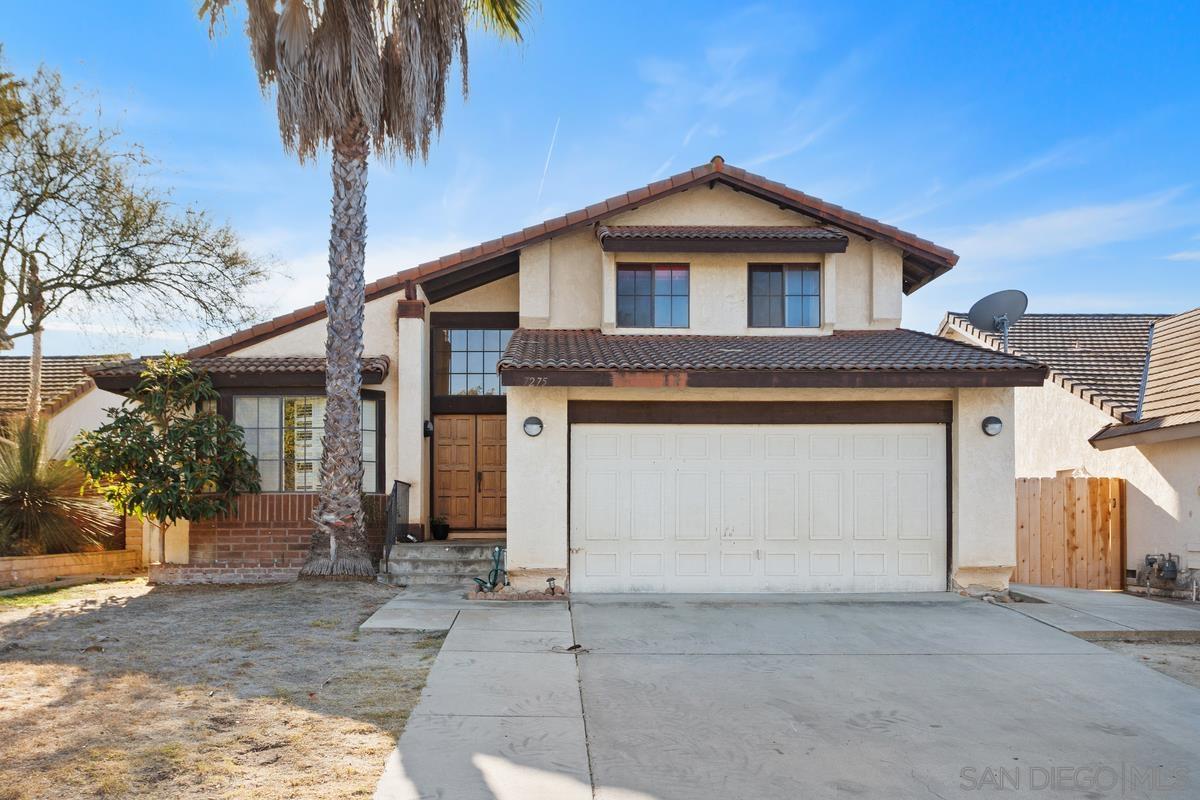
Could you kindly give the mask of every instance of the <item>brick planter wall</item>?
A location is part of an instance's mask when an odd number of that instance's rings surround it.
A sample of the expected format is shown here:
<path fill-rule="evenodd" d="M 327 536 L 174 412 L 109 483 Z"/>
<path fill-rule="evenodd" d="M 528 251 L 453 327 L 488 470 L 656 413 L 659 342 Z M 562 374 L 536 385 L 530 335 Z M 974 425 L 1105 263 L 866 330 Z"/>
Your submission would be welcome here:
<path fill-rule="evenodd" d="M 313 529 L 312 516 L 318 499 L 316 494 L 290 494 L 274 493 L 239 498 L 235 512 L 213 520 L 195 521 L 190 524 L 188 545 L 189 559 L 187 564 L 151 565 L 149 573 L 151 582 L 168 583 L 259 583 L 288 581 L 296 578 L 307 554 Z M 367 498 L 368 550 L 373 559 L 378 559 L 382 551 L 384 495 L 372 495 Z"/>
<path fill-rule="evenodd" d="M 132 550 L 105 551 L 31 556 L 0 557 L 0 589 L 23 586 L 52 581 L 61 578 L 97 575 L 119 574 L 136 572 L 140 566 L 140 553 Z"/>

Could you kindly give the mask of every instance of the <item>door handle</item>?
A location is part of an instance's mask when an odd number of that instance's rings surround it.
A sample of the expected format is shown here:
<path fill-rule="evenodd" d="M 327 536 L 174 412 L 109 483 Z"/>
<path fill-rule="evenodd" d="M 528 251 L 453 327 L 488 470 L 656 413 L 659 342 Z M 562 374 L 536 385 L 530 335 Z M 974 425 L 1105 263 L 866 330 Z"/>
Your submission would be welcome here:
<path fill-rule="evenodd" d="M 476 492 L 479 492 L 481 490 L 482 476 L 482 471 L 477 471 L 476 476 Z"/>

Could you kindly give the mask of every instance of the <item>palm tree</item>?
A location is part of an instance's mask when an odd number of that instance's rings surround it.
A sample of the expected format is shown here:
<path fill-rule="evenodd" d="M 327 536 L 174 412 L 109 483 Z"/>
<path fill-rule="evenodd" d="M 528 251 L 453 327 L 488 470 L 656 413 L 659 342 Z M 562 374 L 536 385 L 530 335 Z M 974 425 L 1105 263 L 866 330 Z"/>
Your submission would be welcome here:
<path fill-rule="evenodd" d="M 333 194 L 327 299 L 326 408 L 320 489 L 311 551 L 302 575 L 371 577 L 374 573 L 367 550 L 360 490 L 362 471 L 361 451 L 360 360 L 363 351 L 364 279 L 367 162 L 372 147 L 383 157 L 427 158 L 431 138 L 440 131 L 450 70 L 457 56 L 461 67 L 464 94 L 467 87 L 467 29 L 471 20 L 502 36 L 517 40 L 532 8 L 528 0 L 245 0 L 247 33 L 261 88 L 274 88 L 282 145 L 304 162 L 328 146 L 332 151 Z M 233 0 L 201 0 L 200 17 L 208 19 L 212 36 Z"/>

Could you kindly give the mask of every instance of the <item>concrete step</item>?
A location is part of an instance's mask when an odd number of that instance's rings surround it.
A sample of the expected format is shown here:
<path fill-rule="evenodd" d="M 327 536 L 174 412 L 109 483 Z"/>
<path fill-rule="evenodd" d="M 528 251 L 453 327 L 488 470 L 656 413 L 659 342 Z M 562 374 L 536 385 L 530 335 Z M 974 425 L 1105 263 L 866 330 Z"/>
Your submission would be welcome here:
<path fill-rule="evenodd" d="M 423 574 L 470 573 L 480 575 L 484 575 L 493 568 L 492 560 L 474 559 L 463 559 L 459 560 L 437 559 L 397 558 L 393 557 L 388 563 L 388 572 L 392 574 Z"/>
<path fill-rule="evenodd" d="M 491 559 L 495 545 L 489 544 L 406 544 L 398 543 L 392 547 L 390 555 L 392 560 L 399 558 L 415 558 L 424 560 Z"/>
<path fill-rule="evenodd" d="M 473 578 L 481 576 L 474 573 L 441 573 L 437 574 L 381 574 L 379 577 L 381 581 L 390 584 L 408 586 L 421 585 L 425 586 L 432 585 L 449 585 L 474 586 Z"/>

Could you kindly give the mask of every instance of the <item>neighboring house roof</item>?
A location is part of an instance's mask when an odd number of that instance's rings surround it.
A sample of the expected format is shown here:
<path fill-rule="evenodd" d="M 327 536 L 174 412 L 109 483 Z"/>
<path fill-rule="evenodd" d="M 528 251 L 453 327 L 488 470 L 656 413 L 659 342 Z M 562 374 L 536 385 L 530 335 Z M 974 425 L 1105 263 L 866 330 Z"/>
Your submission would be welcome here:
<path fill-rule="evenodd" d="M 1144 368 L 1147 343 L 1151 324 L 1165 316 L 1160 314 L 1025 314 L 1010 328 L 1009 349 L 1012 354 L 1022 356 L 1046 365 L 1050 371 L 1049 377 L 1065 388 L 1120 420 L 1135 411 Z M 952 327 L 997 351 L 1002 347 L 999 334 L 981 331 L 970 324 L 965 313 L 949 312 L 944 319 L 939 334 Z"/>
<path fill-rule="evenodd" d="M 770 385 L 879 385 L 871 375 L 888 374 L 900 382 L 907 377 L 922 385 L 1030 385 L 1042 382 L 1046 368 L 1025 359 L 1001 354 L 985 348 L 905 329 L 874 331 L 838 331 L 826 336 L 782 336 L 610 335 L 594 330 L 519 329 L 514 333 L 498 366 L 501 372 L 531 370 L 646 372 L 759 372 Z M 836 377 L 817 377 L 816 373 L 833 373 Z"/>
<path fill-rule="evenodd" d="M 1098 446 L 1123 446 L 1141 441 L 1164 440 L 1200 435 L 1200 308 L 1185 313 L 1160 319 L 1153 323 L 1148 357 L 1145 361 L 1145 378 L 1140 383 L 1140 391 L 1134 414 L 1123 424 L 1110 425 L 1092 437 L 1091 441 Z M 1141 434 L 1137 441 L 1132 439 Z"/>
<path fill-rule="evenodd" d="M 371 282 L 366 287 L 367 301 L 400 291 L 413 292 L 415 284 L 444 279 L 453 274 L 485 269 L 489 263 L 505 262 L 505 272 L 496 272 L 496 278 L 516 271 L 512 258 L 520 249 L 568 231 L 592 225 L 655 200 L 699 186 L 721 184 L 797 212 L 822 223 L 894 245 L 903 251 L 903 290 L 907 295 L 949 270 L 959 261 L 955 252 L 910 233 L 791 188 L 783 184 L 726 164 L 719 155 L 708 163 L 592 205 Z M 188 357 L 220 355 L 325 318 L 324 302 L 302 308 L 190 350 Z"/>
<path fill-rule="evenodd" d="M 704 250 L 762 252 L 796 252 L 798 243 L 803 243 L 803 249 L 824 252 L 846 252 L 849 237 L 840 230 L 817 226 L 718 226 L 678 225 L 612 226 L 601 224 L 596 227 L 596 236 L 605 251 L 654 250 L 677 250 L 685 247 L 688 251 Z"/>
<path fill-rule="evenodd" d="M 90 389 L 94 385 L 85 370 L 100 365 L 127 358 L 129 354 L 43 356 L 42 381 L 43 413 L 53 414 Z M 0 356 L 0 413 L 22 412 L 26 410 L 30 378 L 30 359 L 26 356 Z"/>
<path fill-rule="evenodd" d="M 291 356 L 251 356 L 247 357 L 203 357 L 190 359 L 191 366 L 210 375 L 215 386 L 236 387 L 242 384 L 255 387 L 288 386 L 324 386 L 326 362 L 325 357 Z M 88 370 L 98 386 L 113 391 L 123 391 L 132 387 L 145 367 L 148 357 L 141 357 Z M 386 377 L 390 368 L 390 359 L 383 355 L 362 358 L 363 384 L 380 384 Z"/>

